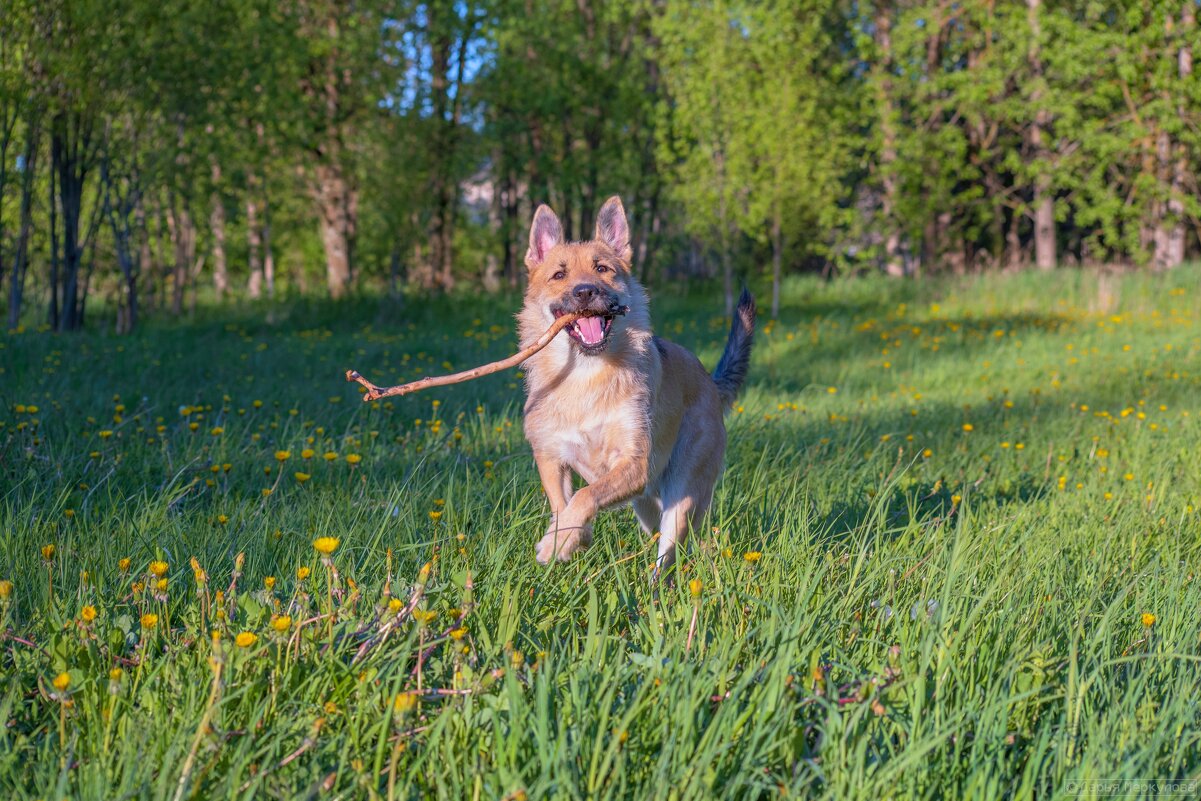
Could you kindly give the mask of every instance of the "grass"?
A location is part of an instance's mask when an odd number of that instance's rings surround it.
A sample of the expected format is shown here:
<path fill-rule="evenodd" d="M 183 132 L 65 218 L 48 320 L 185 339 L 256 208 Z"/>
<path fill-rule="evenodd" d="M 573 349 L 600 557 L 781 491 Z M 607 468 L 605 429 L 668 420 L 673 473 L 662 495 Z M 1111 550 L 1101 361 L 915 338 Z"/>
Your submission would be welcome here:
<path fill-rule="evenodd" d="M 541 569 L 531 557 L 548 512 L 520 427 L 521 392 L 514 374 L 368 406 L 340 375 L 353 366 L 380 384 L 468 366 L 512 352 L 515 299 L 475 300 L 202 309 L 196 319 L 152 322 L 132 337 L 13 332 L 0 342 L 0 579 L 0 614 L 9 633 L 0 656 L 0 787 L 8 798 L 775 798 L 1087 798 L 1173 780 L 1195 795 L 1201 767 L 1200 533 L 1200 269 L 1160 276 L 1133 275 L 1099 294 L 1093 275 L 1071 271 L 929 282 L 795 280 L 786 287 L 781 319 L 760 325 L 749 389 L 728 419 L 732 441 L 709 527 L 690 538 L 676 583 L 656 594 L 647 580 L 654 550 L 627 508 L 602 514 L 593 549 L 565 566 Z M 714 365 L 726 327 L 710 291 L 656 293 L 657 329 Z M 339 541 L 327 558 L 313 547 L 322 536 Z"/>

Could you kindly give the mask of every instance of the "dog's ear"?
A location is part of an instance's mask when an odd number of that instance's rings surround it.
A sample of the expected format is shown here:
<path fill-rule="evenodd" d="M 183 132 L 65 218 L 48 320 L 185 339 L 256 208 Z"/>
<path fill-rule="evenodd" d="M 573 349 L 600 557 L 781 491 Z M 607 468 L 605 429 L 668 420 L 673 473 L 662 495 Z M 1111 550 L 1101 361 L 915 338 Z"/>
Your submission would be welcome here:
<path fill-rule="evenodd" d="M 630 237 L 628 223 L 621 200 L 618 196 L 613 196 L 606 201 L 598 213 L 594 238 L 605 243 L 624 260 L 628 262 L 632 256 L 632 252 L 629 241 Z"/>
<path fill-rule="evenodd" d="M 527 267 L 531 270 L 542 263 L 549 251 L 554 247 L 564 242 L 563 230 L 557 215 L 544 203 L 537 208 L 530 231 L 529 246 L 525 260 Z"/>

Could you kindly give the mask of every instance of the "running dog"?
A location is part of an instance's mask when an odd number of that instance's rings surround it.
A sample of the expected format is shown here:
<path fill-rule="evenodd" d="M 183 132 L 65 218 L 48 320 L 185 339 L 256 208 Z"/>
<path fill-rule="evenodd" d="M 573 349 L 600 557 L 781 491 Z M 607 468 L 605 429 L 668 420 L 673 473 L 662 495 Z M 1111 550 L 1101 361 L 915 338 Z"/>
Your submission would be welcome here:
<path fill-rule="evenodd" d="M 522 348 L 534 342 L 561 314 L 585 314 L 525 363 L 527 399 L 523 424 L 552 513 L 546 532 L 535 547 L 538 562 L 564 561 L 591 544 L 593 520 L 600 510 L 630 501 L 645 532 L 659 531 L 657 574 L 674 564 L 677 547 L 707 511 L 721 470 L 726 444 L 725 416 L 746 378 L 752 346 L 756 309 L 752 296 L 743 290 L 723 354 L 712 376 L 689 350 L 652 334 L 647 293 L 630 272 L 631 246 L 628 222 L 620 199 L 612 196 L 599 211 L 592 241 L 566 243 L 559 219 L 546 204 L 537 208 L 531 228 L 527 255 L 528 287 L 518 321 Z M 574 491 L 573 472 L 588 483 Z"/>

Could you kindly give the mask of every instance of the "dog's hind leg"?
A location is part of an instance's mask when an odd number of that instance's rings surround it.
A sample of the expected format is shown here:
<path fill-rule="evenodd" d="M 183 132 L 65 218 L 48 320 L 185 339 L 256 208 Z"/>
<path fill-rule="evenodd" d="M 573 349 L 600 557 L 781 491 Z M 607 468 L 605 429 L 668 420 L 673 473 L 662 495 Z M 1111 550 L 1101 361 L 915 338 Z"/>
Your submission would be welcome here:
<path fill-rule="evenodd" d="M 663 478 L 661 494 L 663 512 L 660 522 L 660 535 L 655 574 L 659 578 L 674 564 L 679 546 L 684 542 L 692 528 L 700 524 L 710 505 L 715 485 L 719 477 L 726 444 L 725 432 L 719 416 L 716 425 L 703 425 L 705 421 L 697 419 L 697 424 L 683 426 Z"/>
<path fill-rule="evenodd" d="M 660 525 L 660 536 L 658 544 L 658 557 L 656 561 L 656 575 L 661 576 L 674 565 L 678 548 L 686 539 L 691 529 L 703 519 L 711 500 L 712 488 L 702 494 L 694 495 L 690 494 L 670 500 L 665 498 L 665 506 Z"/>
<path fill-rule="evenodd" d="M 662 507 L 659 499 L 653 496 L 643 495 L 633 499 L 632 504 L 635 514 L 646 535 L 650 535 L 658 530 L 662 516 Z"/>

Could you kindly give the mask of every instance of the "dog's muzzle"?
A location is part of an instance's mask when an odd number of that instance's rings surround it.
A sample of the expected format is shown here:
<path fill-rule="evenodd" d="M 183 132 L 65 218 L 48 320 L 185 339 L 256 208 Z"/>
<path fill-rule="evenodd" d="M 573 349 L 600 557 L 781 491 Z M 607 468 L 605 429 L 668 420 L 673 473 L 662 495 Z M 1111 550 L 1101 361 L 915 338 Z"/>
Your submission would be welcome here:
<path fill-rule="evenodd" d="M 610 290 L 593 284 L 579 284 L 549 309 L 556 318 L 568 313 L 580 313 L 584 315 L 567 327 L 568 334 L 585 353 L 600 353 L 607 345 L 613 322 L 615 318 L 628 312 L 628 307 L 621 304 L 618 296 Z"/>

